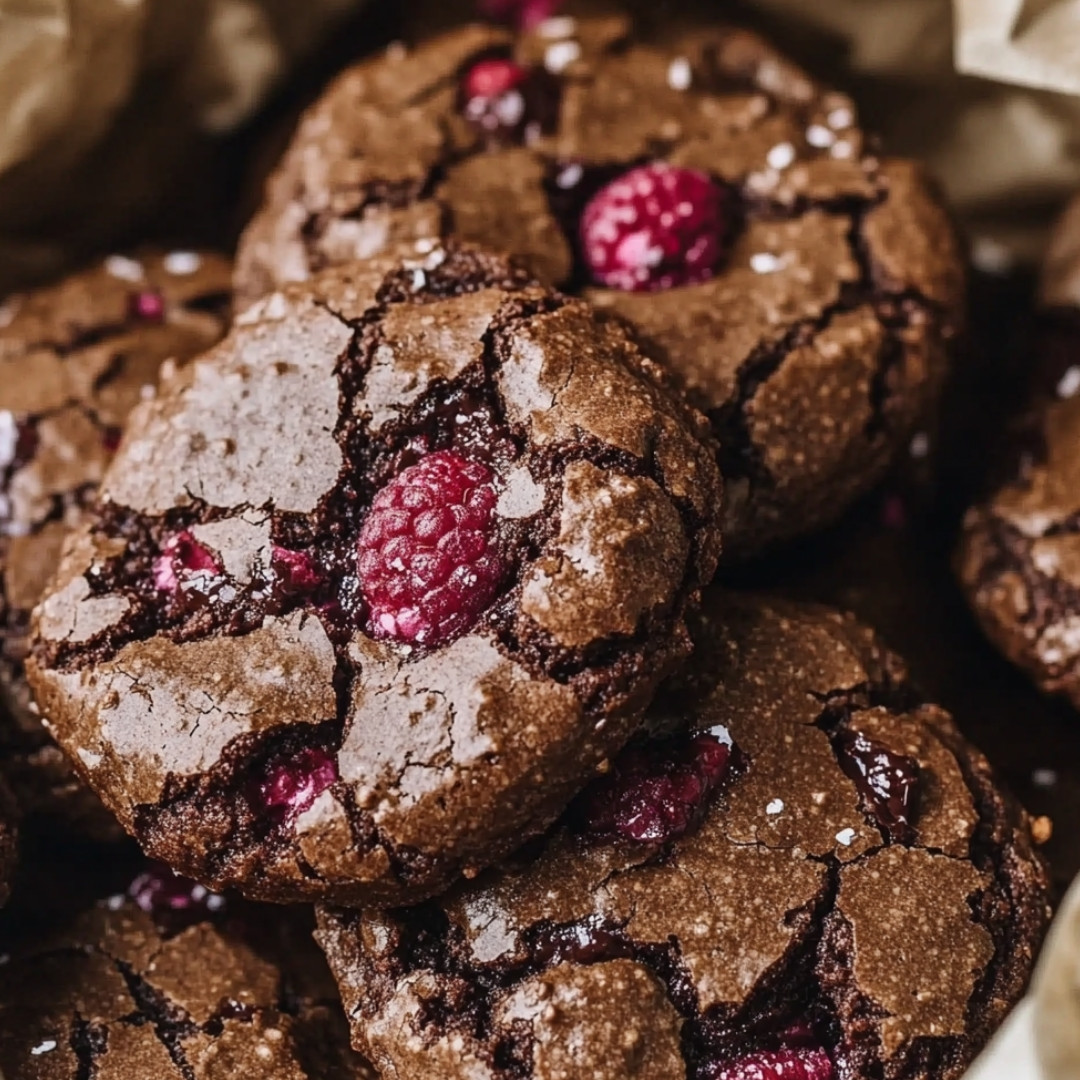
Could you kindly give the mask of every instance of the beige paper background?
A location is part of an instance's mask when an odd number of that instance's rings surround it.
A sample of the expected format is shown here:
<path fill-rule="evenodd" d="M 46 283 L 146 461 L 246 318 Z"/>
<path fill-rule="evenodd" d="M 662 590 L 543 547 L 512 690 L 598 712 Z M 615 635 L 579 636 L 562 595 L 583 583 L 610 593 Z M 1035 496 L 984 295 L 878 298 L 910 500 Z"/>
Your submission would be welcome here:
<path fill-rule="evenodd" d="M 270 90 L 342 15 L 359 6 L 363 0 L 0 0 L 0 295 L 17 284 L 55 271 L 79 253 L 107 243 L 133 221 L 151 213 L 181 174 L 198 174 L 198 156 L 213 154 L 211 137 L 229 131 L 251 115 Z"/>

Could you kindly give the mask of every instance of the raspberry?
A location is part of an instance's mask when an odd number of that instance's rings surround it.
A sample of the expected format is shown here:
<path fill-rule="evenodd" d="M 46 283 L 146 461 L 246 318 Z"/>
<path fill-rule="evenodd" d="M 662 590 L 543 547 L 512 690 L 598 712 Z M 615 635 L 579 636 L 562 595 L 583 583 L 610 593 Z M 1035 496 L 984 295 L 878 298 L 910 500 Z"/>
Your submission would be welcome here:
<path fill-rule="evenodd" d="M 581 244 L 590 272 L 599 284 L 625 291 L 657 291 L 710 279 L 722 253 L 724 234 L 724 191 L 702 172 L 655 163 L 631 170 L 601 189 L 586 206 L 581 221 Z"/>
<path fill-rule="evenodd" d="M 338 779 L 337 763 L 324 749 L 306 748 L 298 752 L 272 762 L 258 785 L 255 802 L 260 810 L 280 813 L 285 819 L 301 813 L 310 807 L 318 796 Z"/>
<path fill-rule="evenodd" d="M 535 29 L 539 24 L 552 16 L 561 6 L 561 0 L 480 0 L 479 9 L 483 16 L 515 26 L 523 30 Z"/>
<path fill-rule="evenodd" d="M 153 579 L 156 590 L 176 593 L 183 582 L 198 575 L 215 576 L 221 574 L 222 566 L 207 548 L 202 546 L 189 531 L 185 530 L 170 537 L 163 546 L 162 552 L 153 563 Z"/>
<path fill-rule="evenodd" d="M 832 1062 L 824 1050 L 817 1048 L 758 1052 L 729 1063 L 706 1066 L 702 1080 L 833 1080 L 834 1070 Z"/>
<path fill-rule="evenodd" d="M 141 290 L 130 295 L 128 305 L 130 317 L 139 321 L 159 323 L 164 321 L 165 315 L 165 302 L 163 296 L 155 290 Z"/>
<path fill-rule="evenodd" d="M 532 141 L 545 129 L 551 126 L 557 109 L 558 87 L 543 70 L 530 70 L 507 58 L 487 58 L 476 62 L 462 78 L 460 93 L 462 110 L 467 120 L 489 140 L 498 143 Z"/>
<path fill-rule="evenodd" d="M 359 538 L 359 574 L 363 596 L 370 610 L 368 631 L 376 637 L 429 646 L 441 644 L 471 628 L 495 596 L 504 572 L 497 550 L 494 474 L 485 464 L 467 461 L 452 451 L 433 452 L 405 470 L 377 494 Z"/>
<path fill-rule="evenodd" d="M 226 903 L 224 898 L 195 882 L 177 875 L 165 863 L 150 863 L 148 869 L 133 880 L 128 889 L 128 895 L 138 907 L 151 916 L 156 922 L 174 930 L 199 922 L 223 910 Z"/>
<path fill-rule="evenodd" d="M 731 749 L 708 732 L 662 746 L 652 745 L 627 751 L 620 757 L 610 775 L 597 782 L 583 800 L 582 817 L 585 831 L 599 839 L 621 838 L 641 843 L 665 843 L 686 833 L 707 805 L 710 796 L 729 771 Z"/>
<path fill-rule="evenodd" d="M 314 564 L 308 553 L 289 549 L 274 545 L 272 549 L 272 563 L 277 581 L 282 592 L 294 595 L 313 592 L 323 584 L 323 577 Z"/>

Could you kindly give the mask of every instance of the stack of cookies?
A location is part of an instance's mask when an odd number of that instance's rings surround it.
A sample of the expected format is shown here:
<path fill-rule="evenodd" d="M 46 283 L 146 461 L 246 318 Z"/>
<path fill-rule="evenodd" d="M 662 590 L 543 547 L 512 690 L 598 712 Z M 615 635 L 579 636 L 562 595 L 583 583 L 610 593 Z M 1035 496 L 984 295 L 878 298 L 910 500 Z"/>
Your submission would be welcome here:
<path fill-rule="evenodd" d="M 945 208 L 916 165 L 877 156 L 848 97 L 824 89 L 749 32 L 717 26 L 660 44 L 620 17 L 549 18 L 522 32 L 475 24 L 345 70 L 304 117 L 230 268 L 218 255 L 181 251 L 120 256 L 0 308 L 1 717 L 0 891 L 12 878 L 18 822 L 24 863 L 0 931 L 0 1071 L 9 1080 L 215 1080 L 226 1077 L 351 1080 L 942 1080 L 959 1077 L 1024 990 L 1048 917 L 1048 880 L 1033 826 L 944 710 L 920 697 L 903 663 L 870 629 L 838 611 L 746 590 L 744 566 L 837 519 L 933 421 L 964 322 L 964 266 Z"/>

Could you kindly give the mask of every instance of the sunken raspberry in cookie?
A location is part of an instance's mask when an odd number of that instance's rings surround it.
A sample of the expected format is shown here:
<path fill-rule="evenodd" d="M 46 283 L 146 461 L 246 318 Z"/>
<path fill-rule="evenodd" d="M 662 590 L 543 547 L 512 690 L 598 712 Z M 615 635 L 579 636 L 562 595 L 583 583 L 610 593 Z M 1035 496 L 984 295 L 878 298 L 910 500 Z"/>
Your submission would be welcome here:
<path fill-rule="evenodd" d="M 373 1070 L 348 1047 L 348 1031 L 325 963 L 310 940 L 310 918 L 298 909 L 269 909 L 228 900 L 156 866 L 137 875 L 126 891 L 86 904 L 70 918 L 42 929 L 16 919 L 8 920 L 0 934 L 5 976 L 0 982 L 0 1069 L 8 1080 L 81 1080 L 111 1077 L 127 1080 L 374 1080 Z M 51 866 L 52 886 L 71 887 L 70 875 Z"/>
<path fill-rule="evenodd" d="M 919 703 L 901 665 L 862 625 L 829 609 L 713 591 L 691 624 L 697 649 L 687 671 L 657 701 L 652 739 L 617 756 L 610 773 L 585 790 L 543 842 L 432 903 L 377 913 L 321 909 L 319 937 L 342 990 L 355 1044 L 392 1080 L 565 1080 L 856 1080 L 957 1080 L 1024 989 L 1048 915 L 1046 878 L 1023 812 L 997 789 L 987 766 L 940 708 Z"/>
<path fill-rule="evenodd" d="M 620 321 L 543 287 L 507 260 L 469 247 L 428 245 L 335 271 L 271 296 L 244 314 L 225 343 L 176 375 L 157 399 L 140 406 L 89 524 L 71 538 L 58 576 L 39 609 L 31 677 L 59 738 L 99 794 L 150 854 L 205 883 L 273 900 L 323 899 L 348 905 L 407 902 L 433 894 L 458 875 L 487 865 L 551 823 L 594 771 L 636 731 L 659 683 L 690 652 L 684 612 L 717 566 L 720 484 L 706 422 L 669 393 L 661 375 Z"/>
<path fill-rule="evenodd" d="M 0 688 L 4 715 L 0 716 L 0 771 L 6 772 L 24 813 L 98 838 L 117 831 L 114 821 L 74 776 L 67 761 L 47 735 L 31 701 L 23 670 L 30 614 L 58 562 L 62 538 L 89 503 L 115 450 L 129 410 L 154 388 L 163 361 L 182 362 L 218 341 L 225 331 L 230 300 L 230 264 L 218 255 L 180 251 L 134 258 L 113 256 L 50 287 L 10 297 L 0 305 Z"/>
<path fill-rule="evenodd" d="M 937 403 L 963 307 L 962 261 L 946 212 L 919 170 L 909 162 L 877 158 L 847 96 L 822 89 L 760 40 L 744 31 L 714 27 L 662 47 L 636 39 L 625 18 L 533 20 L 519 33 L 481 24 L 460 28 L 408 52 L 399 48 L 341 74 L 306 115 L 239 248 L 236 279 L 240 303 L 336 263 L 369 256 L 400 240 L 454 235 L 522 255 L 542 278 L 626 317 L 713 422 L 726 484 L 725 560 L 745 558 L 769 545 L 821 527 L 876 481 Z"/>

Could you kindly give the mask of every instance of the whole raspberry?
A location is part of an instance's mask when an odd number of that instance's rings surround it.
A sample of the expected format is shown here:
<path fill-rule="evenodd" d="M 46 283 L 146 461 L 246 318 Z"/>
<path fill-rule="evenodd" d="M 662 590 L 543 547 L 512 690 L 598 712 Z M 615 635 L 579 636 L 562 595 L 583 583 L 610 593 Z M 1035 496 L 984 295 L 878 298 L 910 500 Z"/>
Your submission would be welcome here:
<path fill-rule="evenodd" d="M 630 170 L 600 190 L 585 207 L 581 222 L 581 246 L 592 277 L 601 285 L 625 291 L 657 291 L 710 279 L 721 256 L 725 231 L 723 190 L 702 172 L 656 163 Z"/>
<path fill-rule="evenodd" d="M 272 761 L 257 786 L 255 802 L 258 809 L 265 811 L 276 811 L 287 818 L 307 810 L 318 796 L 338 779 L 337 761 L 326 751 L 318 748 L 304 748 L 297 753 Z"/>
<path fill-rule="evenodd" d="M 834 1080 L 834 1067 L 827 1053 L 818 1047 L 758 1052 L 729 1063 L 709 1065 L 704 1071 L 703 1080 Z"/>
<path fill-rule="evenodd" d="M 153 562 L 153 579 L 155 587 L 160 591 L 175 593 L 184 581 L 202 575 L 209 577 L 221 574 L 223 568 L 212 553 L 198 542 L 189 531 L 184 530 L 169 538 L 162 547 L 161 553 Z"/>
<path fill-rule="evenodd" d="M 495 596 L 504 572 L 496 546 L 497 518 L 494 511 L 497 501 L 493 472 L 484 464 L 466 460 L 453 451 L 433 452 L 405 470 L 377 494 L 359 538 L 359 574 L 363 596 L 369 608 L 369 632 L 376 637 L 429 646 L 436 646 L 470 629 Z"/>
<path fill-rule="evenodd" d="M 682 836 L 698 820 L 712 793 L 729 772 L 731 749 L 714 736 L 706 732 L 665 744 L 634 748 L 623 753 L 608 776 L 596 783 L 582 799 L 581 820 L 587 833 L 598 839 L 620 838 L 640 843 L 664 843 Z"/>

